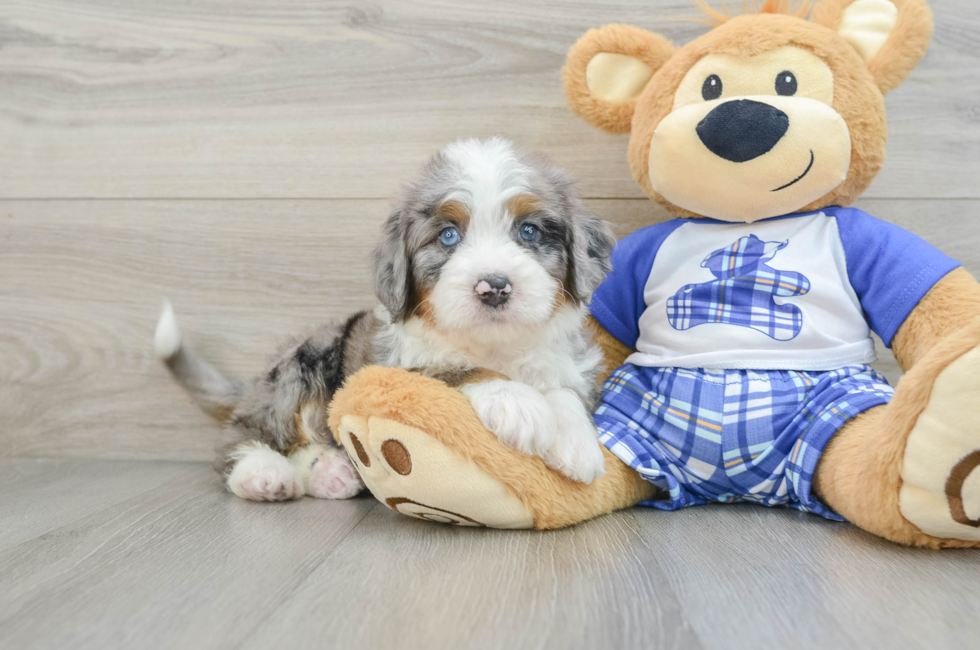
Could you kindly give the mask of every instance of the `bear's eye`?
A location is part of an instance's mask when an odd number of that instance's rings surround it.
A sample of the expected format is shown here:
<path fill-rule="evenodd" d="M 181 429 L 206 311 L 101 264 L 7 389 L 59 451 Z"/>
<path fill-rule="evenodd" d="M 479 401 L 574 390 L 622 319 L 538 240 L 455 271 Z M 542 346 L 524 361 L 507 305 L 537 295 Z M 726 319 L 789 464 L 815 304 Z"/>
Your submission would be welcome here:
<path fill-rule="evenodd" d="M 785 96 L 791 96 L 796 94 L 798 87 L 798 83 L 794 74 L 789 71 L 784 71 L 777 75 L 775 83 L 775 89 L 778 95 Z"/>
<path fill-rule="evenodd" d="M 705 79 L 702 89 L 702 96 L 706 102 L 719 98 L 722 93 L 722 82 L 719 76 L 713 74 Z"/>

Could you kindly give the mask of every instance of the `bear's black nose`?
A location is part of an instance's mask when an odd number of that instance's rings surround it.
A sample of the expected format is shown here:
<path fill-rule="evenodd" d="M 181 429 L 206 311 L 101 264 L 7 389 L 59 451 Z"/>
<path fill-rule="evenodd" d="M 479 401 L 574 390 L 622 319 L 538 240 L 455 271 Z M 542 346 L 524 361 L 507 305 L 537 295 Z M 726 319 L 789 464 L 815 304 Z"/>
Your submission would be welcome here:
<path fill-rule="evenodd" d="M 727 160 L 738 163 L 751 160 L 769 152 L 783 136 L 789 128 L 789 118 L 784 112 L 768 104 L 751 100 L 733 100 L 721 104 L 714 109 L 698 124 L 696 131 L 703 144 L 714 154 Z"/>

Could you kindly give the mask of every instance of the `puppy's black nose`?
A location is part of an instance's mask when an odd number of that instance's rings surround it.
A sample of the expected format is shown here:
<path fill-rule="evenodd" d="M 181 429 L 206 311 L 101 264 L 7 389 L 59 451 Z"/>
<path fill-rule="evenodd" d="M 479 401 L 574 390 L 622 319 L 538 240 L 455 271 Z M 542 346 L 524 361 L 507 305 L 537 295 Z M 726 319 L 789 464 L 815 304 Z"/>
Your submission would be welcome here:
<path fill-rule="evenodd" d="M 749 161 L 769 152 L 785 134 L 789 126 L 789 118 L 784 112 L 766 103 L 750 100 L 733 100 L 721 104 L 711 111 L 696 127 L 697 134 L 706 147 L 714 154 L 724 159 L 737 163 Z"/>
<path fill-rule="evenodd" d="M 504 304 L 509 298 L 512 291 L 512 287 L 508 278 L 501 276 L 484 276 L 479 280 L 474 289 L 478 297 L 483 304 L 493 307 L 497 307 Z"/>

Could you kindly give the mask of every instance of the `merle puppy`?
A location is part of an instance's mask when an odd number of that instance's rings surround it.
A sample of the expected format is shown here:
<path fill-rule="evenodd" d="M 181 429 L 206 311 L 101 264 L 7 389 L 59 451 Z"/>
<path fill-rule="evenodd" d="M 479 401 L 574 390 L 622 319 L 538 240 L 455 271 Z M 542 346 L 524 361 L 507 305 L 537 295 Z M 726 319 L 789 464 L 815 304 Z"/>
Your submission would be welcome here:
<path fill-rule="evenodd" d="M 239 382 L 228 380 L 184 344 L 173 312 L 167 304 L 156 331 L 156 351 L 199 404 L 226 424 L 227 438 L 215 463 L 229 490 L 241 497 L 256 500 L 285 500 L 308 494 L 320 498 L 348 498 L 364 488 L 346 453 L 335 445 L 326 425 L 327 405 L 346 377 L 368 364 L 415 368 L 459 388 L 470 400 L 483 423 L 507 445 L 544 459 L 546 463 L 573 479 L 587 483 L 604 473 L 603 457 L 591 415 L 598 396 L 596 378 L 603 357 L 585 325 L 588 299 L 610 269 L 609 259 L 614 239 L 607 225 L 584 207 L 569 176 L 539 156 L 518 149 L 504 139 L 456 141 L 434 156 L 401 195 L 384 226 L 382 239 L 374 254 L 374 276 L 379 305 L 286 346 L 263 377 Z"/>

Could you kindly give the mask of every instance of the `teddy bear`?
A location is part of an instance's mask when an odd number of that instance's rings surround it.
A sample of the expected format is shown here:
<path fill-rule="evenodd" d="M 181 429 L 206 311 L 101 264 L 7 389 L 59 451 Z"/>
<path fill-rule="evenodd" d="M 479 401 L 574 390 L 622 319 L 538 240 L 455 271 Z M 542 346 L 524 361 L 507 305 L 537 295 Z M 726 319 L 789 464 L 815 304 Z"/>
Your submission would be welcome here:
<path fill-rule="evenodd" d="M 483 426 L 463 395 L 439 381 L 402 369 L 368 367 L 350 378 L 330 405 L 329 424 L 375 497 L 399 513 L 437 522 L 503 528 L 557 529 L 636 504 L 670 511 L 699 504 L 741 502 L 790 507 L 834 520 L 843 520 L 896 543 L 931 548 L 980 546 L 980 285 L 957 262 L 909 232 L 849 206 L 867 188 L 884 162 L 887 133 L 883 94 L 899 86 L 926 52 L 934 24 L 924 0 L 822 0 L 793 7 L 788 0 L 768 0 L 736 17 L 706 7 L 710 31 L 682 47 L 632 25 L 609 25 L 586 33 L 571 49 L 562 75 L 568 104 L 585 122 L 612 134 L 630 133 L 628 159 L 634 179 L 647 195 L 677 218 L 640 229 L 618 242 L 612 272 L 592 297 L 589 326 L 610 371 L 594 416 L 607 472 L 589 484 L 574 482 L 534 458 L 504 446 Z M 875 359 L 872 330 L 890 347 L 905 374 L 894 388 L 868 364 Z"/>

